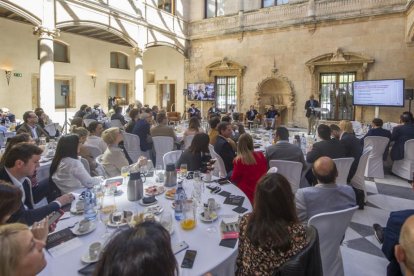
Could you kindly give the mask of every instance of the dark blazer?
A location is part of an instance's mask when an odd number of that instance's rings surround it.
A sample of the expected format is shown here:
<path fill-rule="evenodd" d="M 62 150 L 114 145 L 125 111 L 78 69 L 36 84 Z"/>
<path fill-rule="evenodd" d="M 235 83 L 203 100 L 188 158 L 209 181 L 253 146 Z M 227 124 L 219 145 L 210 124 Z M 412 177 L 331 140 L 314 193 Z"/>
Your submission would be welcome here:
<path fill-rule="evenodd" d="M 176 164 L 176 168 L 179 169 L 182 163 L 183 164 L 187 164 L 187 170 L 190 171 L 194 171 L 198 170 L 204 173 L 207 169 L 207 164 L 211 157 L 210 153 L 201 153 L 197 154 L 192 152 L 188 149 L 186 149 L 181 155 L 179 159 Z"/>
<path fill-rule="evenodd" d="M 18 211 L 15 212 L 8 221 L 8 223 L 17 222 L 21 222 L 26 224 L 30 226 L 35 222 L 41 220 L 51 213 L 60 209 L 59 203 L 52 202 L 45 206 L 35 209 L 31 201 L 30 194 L 30 183 L 26 181 L 23 184 L 24 193 L 26 198 L 24 204 L 22 203 Z M 13 183 L 10 178 L 5 169 L 6 168 L 0 169 L 0 179 L 10 183 Z M 41 196 L 38 190 L 34 188 L 32 191 L 33 195 L 33 198 L 37 198 Z M 27 208 L 26 210 L 25 205 Z"/>
<path fill-rule="evenodd" d="M 348 183 L 350 180 L 354 175 L 357 169 L 359 162 L 359 160 L 362 154 L 363 147 L 360 143 L 359 139 L 354 136 L 356 135 L 348 133 L 343 133 L 340 142 L 344 147 L 346 152 L 345 155 L 347 157 L 353 157 L 354 161 L 351 166 L 348 177 Z"/>
<path fill-rule="evenodd" d="M 310 116 L 312 112 L 312 108 L 310 107 L 316 108 L 319 107 L 319 102 L 317 100 L 313 100 L 313 105 L 311 106 L 311 101 L 309 100 L 305 102 L 306 115 L 304 116 L 309 117 L 310 117 Z M 314 111 L 314 115 L 317 115 L 316 111 L 315 113 Z"/>
<path fill-rule="evenodd" d="M 248 121 L 253 121 L 258 113 L 257 110 L 253 109 L 255 110 L 248 110 L 246 113 L 246 117 Z"/>
<path fill-rule="evenodd" d="M 148 142 L 147 137 L 150 136 L 150 125 L 144 118 L 143 120 L 139 120 L 136 122 L 134 127 L 132 131 L 132 134 L 138 135 L 140 139 L 140 147 L 142 151 L 146 151 L 152 149 L 152 144 Z"/>
<path fill-rule="evenodd" d="M 271 160 L 284 160 L 289 161 L 300 162 L 304 165 L 303 166 L 302 170 L 305 170 L 307 167 L 306 162 L 305 162 L 303 153 L 299 146 L 291 144 L 287 141 L 281 141 L 283 142 L 279 142 L 274 145 L 268 147 L 267 146 L 265 154 L 269 164 L 270 159 Z"/>
<path fill-rule="evenodd" d="M 33 138 L 33 135 L 30 126 L 26 124 L 28 123 L 23 123 L 19 128 L 17 131 L 17 134 L 23 133 L 27 133 L 28 134 Z M 36 132 L 38 136 L 38 137 L 45 136 L 49 141 L 50 137 L 49 134 L 39 125 L 36 125 Z"/>
<path fill-rule="evenodd" d="M 306 157 L 306 161 L 310 163 L 312 163 L 316 161 L 319 157 L 325 156 L 329 157 L 333 159 L 346 157 L 346 151 L 343 145 L 338 140 L 334 139 L 329 139 L 331 140 L 324 140 L 313 144 L 312 150 L 307 153 Z"/>
<path fill-rule="evenodd" d="M 379 136 L 389 138 L 391 141 L 391 132 L 388 130 L 384 129 L 381 127 L 377 128 L 374 128 L 370 129 L 364 137 L 360 139 L 360 142 L 363 147 L 364 143 L 364 139 L 369 136 Z M 386 160 L 388 155 L 389 149 L 389 142 L 385 149 L 383 156 L 383 160 Z"/>
<path fill-rule="evenodd" d="M 228 173 L 233 170 L 233 159 L 234 159 L 236 155 L 233 149 L 226 139 L 223 137 L 219 135 L 217 138 L 216 144 L 214 145 L 214 149 L 216 152 L 223 159 L 227 173 Z"/>
<path fill-rule="evenodd" d="M 392 132 L 391 141 L 394 141 L 394 145 L 392 146 L 391 153 L 391 159 L 394 160 L 400 160 L 404 158 L 404 145 L 407 140 L 414 139 L 414 125 L 409 123 L 406 124 L 394 127 Z"/>

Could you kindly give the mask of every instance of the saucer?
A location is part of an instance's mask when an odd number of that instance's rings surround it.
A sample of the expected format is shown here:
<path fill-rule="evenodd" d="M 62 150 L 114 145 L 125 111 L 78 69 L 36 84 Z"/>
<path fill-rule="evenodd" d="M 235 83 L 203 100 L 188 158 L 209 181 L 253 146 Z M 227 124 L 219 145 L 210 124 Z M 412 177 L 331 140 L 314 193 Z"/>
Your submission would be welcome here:
<path fill-rule="evenodd" d="M 162 213 L 164 209 L 162 206 L 158 205 L 153 205 L 155 206 L 146 207 L 145 209 L 145 213 L 153 213 L 154 215 L 158 215 Z"/>
<path fill-rule="evenodd" d="M 89 252 L 87 253 L 81 257 L 81 261 L 88 264 L 97 262 L 99 260 L 99 256 L 95 256 L 97 257 L 93 259 L 90 258 Z"/>
<path fill-rule="evenodd" d="M 215 212 L 211 214 L 211 218 L 209 219 L 205 218 L 204 216 L 204 212 L 200 214 L 200 220 L 204 222 L 209 222 L 207 223 L 213 222 L 218 219 L 218 216 L 216 212 L 215 214 Z"/>
<path fill-rule="evenodd" d="M 92 232 L 97 228 L 97 224 L 92 221 L 91 220 L 89 229 L 83 232 L 79 232 L 79 225 L 80 223 L 77 224 L 72 230 L 73 234 L 78 235 L 76 236 L 80 236 L 88 234 Z"/>
<path fill-rule="evenodd" d="M 141 198 L 138 202 L 140 205 L 145 206 L 150 206 L 156 204 L 158 201 L 156 198 L 155 201 L 150 203 L 143 203 L 143 201 Z"/>

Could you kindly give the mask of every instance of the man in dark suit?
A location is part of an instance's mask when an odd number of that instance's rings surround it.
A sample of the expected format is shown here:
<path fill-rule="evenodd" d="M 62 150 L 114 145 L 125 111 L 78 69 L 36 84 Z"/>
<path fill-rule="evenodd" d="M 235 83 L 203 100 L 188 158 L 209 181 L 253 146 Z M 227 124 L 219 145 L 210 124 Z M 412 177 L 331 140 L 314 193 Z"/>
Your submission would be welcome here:
<path fill-rule="evenodd" d="M 49 140 L 49 135 L 38 123 L 38 116 L 32 111 L 28 111 L 23 114 L 23 117 L 24 123 L 18 128 L 17 133 L 18 134 L 22 133 L 26 133 L 30 135 L 34 140 L 38 140 L 42 136 L 46 137 L 47 140 Z"/>
<path fill-rule="evenodd" d="M 12 148 L 6 157 L 5 163 L 5 167 L 0 170 L 0 179 L 10 183 L 18 187 L 22 192 L 22 204 L 17 212 L 15 212 L 7 222 L 17 222 L 17 221 L 31 225 L 35 222 L 41 220 L 53 212 L 58 210 L 63 206 L 72 202 L 74 198 L 72 194 L 66 194 L 57 198 L 52 202 L 45 206 L 35 209 L 34 208 L 34 204 L 37 200 L 46 196 L 46 190 L 39 187 L 37 189 L 31 187 L 31 183 L 28 177 L 34 174 L 35 169 L 39 166 L 39 161 L 42 150 L 38 147 L 34 145 L 26 143 L 21 143 Z"/>
<path fill-rule="evenodd" d="M 319 158 L 323 156 L 327 156 L 333 159 L 346 157 L 346 152 L 344 147 L 339 141 L 335 139 L 331 139 L 331 131 L 329 126 L 324 124 L 320 124 L 317 129 L 318 135 L 321 141 L 313 144 L 312 149 L 307 153 L 306 158 L 307 163 L 313 163 Z M 311 184 L 316 184 L 316 179 L 310 170 L 306 175 L 307 180 Z"/>
<path fill-rule="evenodd" d="M 226 169 L 227 174 L 230 175 L 233 169 L 233 160 L 236 156 L 232 146 L 231 145 L 228 140 L 231 139 L 232 133 L 232 127 L 230 123 L 226 122 L 221 122 L 217 127 L 219 134 L 217 138 L 217 140 L 214 146 L 214 149 L 218 155 L 222 158 Z"/>
<path fill-rule="evenodd" d="M 189 117 L 191 118 L 192 117 L 202 118 L 201 117 L 200 111 L 195 107 L 195 104 L 191 104 L 191 105 L 187 112 L 189 113 Z"/>
<path fill-rule="evenodd" d="M 316 120 L 319 115 L 319 112 L 318 112 L 313 109 L 320 107 L 318 101 L 314 99 L 314 95 L 311 95 L 308 101 L 306 101 L 305 106 L 306 113 L 305 115 L 308 119 L 308 135 L 315 132 L 314 127 L 315 129 Z"/>
<path fill-rule="evenodd" d="M 141 150 L 145 152 L 152 149 L 152 145 L 153 145 L 150 132 L 150 123 L 152 120 L 152 116 L 148 113 L 142 113 L 140 116 L 140 120 L 137 121 L 132 131 L 132 134 L 138 135 L 140 139 L 140 146 Z"/>
<path fill-rule="evenodd" d="M 404 159 L 404 145 L 407 140 L 414 139 L 414 126 L 411 112 L 404 112 L 400 117 L 401 125 L 394 127 L 392 132 L 391 141 L 394 141 L 391 151 L 391 157 L 392 161 Z"/>
<path fill-rule="evenodd" d="M 369 136 L 379 136 L 389 138 L 391 141 L 391 132 L 388 130 L 382 128 L 383 124 L 383 120 L 379 118 L 374 118 L 372 122 L 372 127 L 367 133 L 360 141 L 361 145 L 364 145 L 364 139 Z M 389 142 L 386 148 L 383 155 L 383 159 L 384 161 L 387 159 L 389 148 Z"/>
<path fill-rule="evenodd" d="M 303 169 L 304 171 L 307 167 L 302 150 L 296 145 L 289 143 L 289 132 L 287 128 L 283 127 L 277 127 L 275 134 L 275 144 L 266 148 L 266 152 L 265 154 L 268 161 L 273 160 L 285 160 L 290 161 L 299 162 L 303 164 Z"/>

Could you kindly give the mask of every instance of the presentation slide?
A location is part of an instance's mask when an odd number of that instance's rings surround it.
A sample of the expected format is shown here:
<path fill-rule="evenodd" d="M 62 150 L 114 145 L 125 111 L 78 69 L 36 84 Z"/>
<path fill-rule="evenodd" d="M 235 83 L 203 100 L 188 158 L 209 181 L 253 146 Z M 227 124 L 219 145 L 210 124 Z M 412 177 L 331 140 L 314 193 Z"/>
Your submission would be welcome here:
<path fill-rule="evenodd" d="M 353 105 L 376 106 L 395 106 L 404 107 L 404 79 L 397 79 L 395 80 L 382 80 L 360 81 L 355 81 L 353 84 Z"/>

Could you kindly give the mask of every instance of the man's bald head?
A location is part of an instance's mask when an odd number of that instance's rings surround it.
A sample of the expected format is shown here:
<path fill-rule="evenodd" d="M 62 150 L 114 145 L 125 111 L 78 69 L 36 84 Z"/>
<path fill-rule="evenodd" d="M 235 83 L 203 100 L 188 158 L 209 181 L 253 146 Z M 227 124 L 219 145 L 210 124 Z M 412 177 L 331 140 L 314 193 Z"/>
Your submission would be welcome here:
<path fill-rule="evenodd" d="M 338 174 L 336 166 L 334 162 L 331 158 L 324 156 L 319 158 L 314 162 L 313 167 L 313 172 L 319 183 L 328 184 L 335 184 L 336 176 L 337 178 Z"/>
<path fill-rule="evenodd" d="M 414 275 L 414 214 L 405 221 L 402 227 L 399 240 L 399 245 L 396 245 L 395 252 L 395 256 L 399 263 L 404 263 L 407 270 L 405 275 Z"/>

